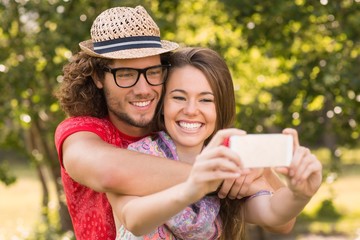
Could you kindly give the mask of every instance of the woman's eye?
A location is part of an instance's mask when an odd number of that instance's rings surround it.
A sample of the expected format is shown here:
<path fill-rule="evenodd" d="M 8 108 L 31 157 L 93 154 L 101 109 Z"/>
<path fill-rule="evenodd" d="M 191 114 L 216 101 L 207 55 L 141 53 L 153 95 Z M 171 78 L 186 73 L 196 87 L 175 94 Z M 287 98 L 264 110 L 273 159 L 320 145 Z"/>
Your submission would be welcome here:
<path fill-rule="evenodd" d="M 178 100 L 185 100 L 185 97 L 177 96 L 173 96 L 173 99 Z"/>
<path fill-rule="evenodd" d="M 199 101 L 204 102 L 214 102 L 213 99 L 202 99 Z"/>

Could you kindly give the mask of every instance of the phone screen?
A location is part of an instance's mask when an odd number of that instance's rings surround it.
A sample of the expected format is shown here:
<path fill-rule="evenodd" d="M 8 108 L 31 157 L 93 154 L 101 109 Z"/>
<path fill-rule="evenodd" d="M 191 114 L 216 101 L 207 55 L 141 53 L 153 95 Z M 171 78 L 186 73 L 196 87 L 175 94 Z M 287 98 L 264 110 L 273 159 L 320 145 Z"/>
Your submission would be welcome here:
<path fill-rule="evenodd" d="M 229 142 L 229 147 L 239 155 L 243 163 L 245 168 L 270 167 L 276 167 L 289 166 L 291 162 L 293 153 L 293 140 L 292 135 L 280 134 L 249 134 L 241 136 L 234 136 L 230 137 Z"/>

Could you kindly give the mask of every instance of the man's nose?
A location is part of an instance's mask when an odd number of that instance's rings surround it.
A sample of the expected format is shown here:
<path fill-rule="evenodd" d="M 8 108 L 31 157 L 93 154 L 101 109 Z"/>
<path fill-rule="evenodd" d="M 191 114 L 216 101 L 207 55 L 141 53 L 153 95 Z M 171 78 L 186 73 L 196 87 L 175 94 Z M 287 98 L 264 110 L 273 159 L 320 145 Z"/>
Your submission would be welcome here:
<path fill-rule="evenodd" d="M 151 85 L 149 85 L 145 77 L 145 73 L 140 73 L 140 75 L 138 81 L 135 85 L 134 87 L 134 91 L 138 93 L 150 92 L 151 90 Z"/>

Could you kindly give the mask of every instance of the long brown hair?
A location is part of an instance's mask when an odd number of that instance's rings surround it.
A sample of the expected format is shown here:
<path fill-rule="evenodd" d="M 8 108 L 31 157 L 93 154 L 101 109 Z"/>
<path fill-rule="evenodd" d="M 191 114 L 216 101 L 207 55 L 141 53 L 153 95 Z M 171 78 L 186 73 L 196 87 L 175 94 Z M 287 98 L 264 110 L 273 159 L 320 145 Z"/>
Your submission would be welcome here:
<path fill-rule="evenodd" d="M 207 48 L 182 48 L 171 55 L 169 59 L 171 66 L 169 76 L 170 78 L 174 69 L 190 65 L 200 70 L 205 75 L 214 94 L 217 117 L 215 129 L 213 133 L 205 142 L 205 145 L 217 131 L 221 129 L 232 127 L 235 116 L 235 100 L 234 89 L 231 74 L 223 58 L 216 52 Z M 221 200 L 220 216 L 223 222 L 223 232 L 220 238 L 221 240 L 238 239 L 244 239 L 245 228 L 242 206 L 241 200 L 232 200 L 227 198 Z M 163 101 L 160 102 L 158 114 L 156 116 L 157 130 L 165 130 L 162 112 Z"/>

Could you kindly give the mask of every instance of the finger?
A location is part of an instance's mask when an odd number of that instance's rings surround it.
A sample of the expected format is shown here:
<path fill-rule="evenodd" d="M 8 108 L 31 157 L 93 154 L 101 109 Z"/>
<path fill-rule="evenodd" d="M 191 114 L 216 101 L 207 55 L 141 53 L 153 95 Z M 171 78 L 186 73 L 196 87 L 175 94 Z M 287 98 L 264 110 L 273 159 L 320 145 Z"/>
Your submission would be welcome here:
<path fill-rule="evenodd" d="M 222 143 L 223 145 L 224 140 L 229 137 L 235 135 L 245 135 L 246 133 L 245 131 L 238 129 L 234 128 L 231 128 L 227 129 L 223 129 L 218 131 L 213 137 L 206 147 L 207 148 L 209 148 L 221 145 Z"/>
<path fill-rule="evenodd" d="M 225 180 L 222 185 L 218 193 L 218 197 L 221 199 L 226 198 L 228 194 L 235 180 L 235 178 L 231 179 L 225 179 Z"/>
<path fill-rule="evenodd" d="M 309 157 L 304 157 L 304 158 L 301 163 L 295 171 L 295 173 L 291 178 L 291 182 L 294 186 L 295 185 L 300 181 L 301 177 L 304 173 L 311 163 L 311 161 L 307 158 Z"/>
<path fill-rule="evenodd" d="M 250 187 L 254 181 L 260 178 L 264 173 L 264 169 L 262 168 L 255 168 L 257 169 L 252 169 L 245 175 L 244 180 L 245 181 L 241 182 L 241 186 L 238 192 L 238 194 L 237 198 L 241 198 L 249 195 L 249 191 Z M 242 174 L 244 175 L 245 174 L 242 170 Z"/>
<path fill-rule="evenodd" d="M 250 185 L 257 179 L 262 175 L 262 173 L 259 175 L 257 170 L 252 170 L 251 174 L 247 174 L 245 177 L 244 182 L 242 184 L 240 189 L 238 193 L 238 196 L 244 197 L 249 195 L 248 192 L 250 188 Z"/>
<path fill-rule="evenodd" d="M 226 171 L 230 171 L 236 173 L 240 173 L 240 169 L 239 168 L 235 163 L 231 161 L 226 158 L 215 158 L 217 159 L 212 159 L 208 161 L 202 162 L 200 164 L 203 168 L 204 170 L 211 171 L 217 170 Z"/>
<path fill-rule="evenodd" d="M 275 170 L 276 172 L 281 174 L 285 176 L 288 176 L 289 174 L 290 169 L 287 167 L 276 167 Z"/>
<path fill-rule="evenodd" d="M 293 145 L 294 151 L 297 147 L 301 146 L 300 145 L 298 137 L 298 134 L 296 130 L 292 128 L 286 128 L 283 130 L 283 134 L 287 134 L 292 135 L 293 139 Z"/>
<path fill-rule="evenodd" d="M 296 149 L 295 149 L 290 165 L 290 170 L 297 170 L 295 169 L 299 166 L 302 159 L 307 152 L 308 151 L 310 151 L 307 148 L 300 146 Z"/>
<path fill-rule="evenodd" d="M 293 159 L 290 165 L 290 177 L 295 177 L 302 173 L 306 167 L 308 163 L 307 162 L 308 159 L 307 156 L 310 155 L 310 150 L 307 148 L 301 146 L 296 149 L 294 154 Z"/>
<path fill-rule="evenodd" d="M 228 179 L 232 179 L 236 178 L 240 176 L 238 173 L 228 172 L 227 171 L 215 170 L 216 171 L 202 173 L 202 174 L 196 177 L 196 181 L 201 182 L 207 182 L 224 180 Z"/>
<path fill-rule="evenodd" d="M 234 162 L 241 170 L 243 167 L 243 165 L 238 154 L 229 148 L 228 148 L 224 146 L 218 146 L 211 149 L 206 149 L 201 152 L 201 154 L 196 157 L 196 161 L 208 161 L 209 159 L 220 158 L 218 157 L 229 159 L 227 160 Z"/>
<path fill-rule="evenodd" d="M 228 194 L 228 198 L 233 199 L 238 198 L 239 194 L 240 191 L 246 179 L 246 175 L 242 175 L 235 179 L 235 180 Z"/>
<path fill-rule="evenodd" d="M 297 181 L 299 182 L 303 182 L 306 180 L 315 173 L 318 173 L 321 177 L 322 167 L 320 161 L 318 161 L 315 155 L 311 154 L 312 155 L 308 157 L 310 158 L 309 163 L 302 173 L 297 176 Z"/>
<path fill-rule="evenodd" d="M 233 159 L 234 158 L 239 158 L 238 154 L 232 150 L 227 147 L 221 145 L 216 147 L 208 148 L 204 149 L 199 156 L 199 158 L 205 159 L 214 158 L 220 156 L 229 158 Z"/>

